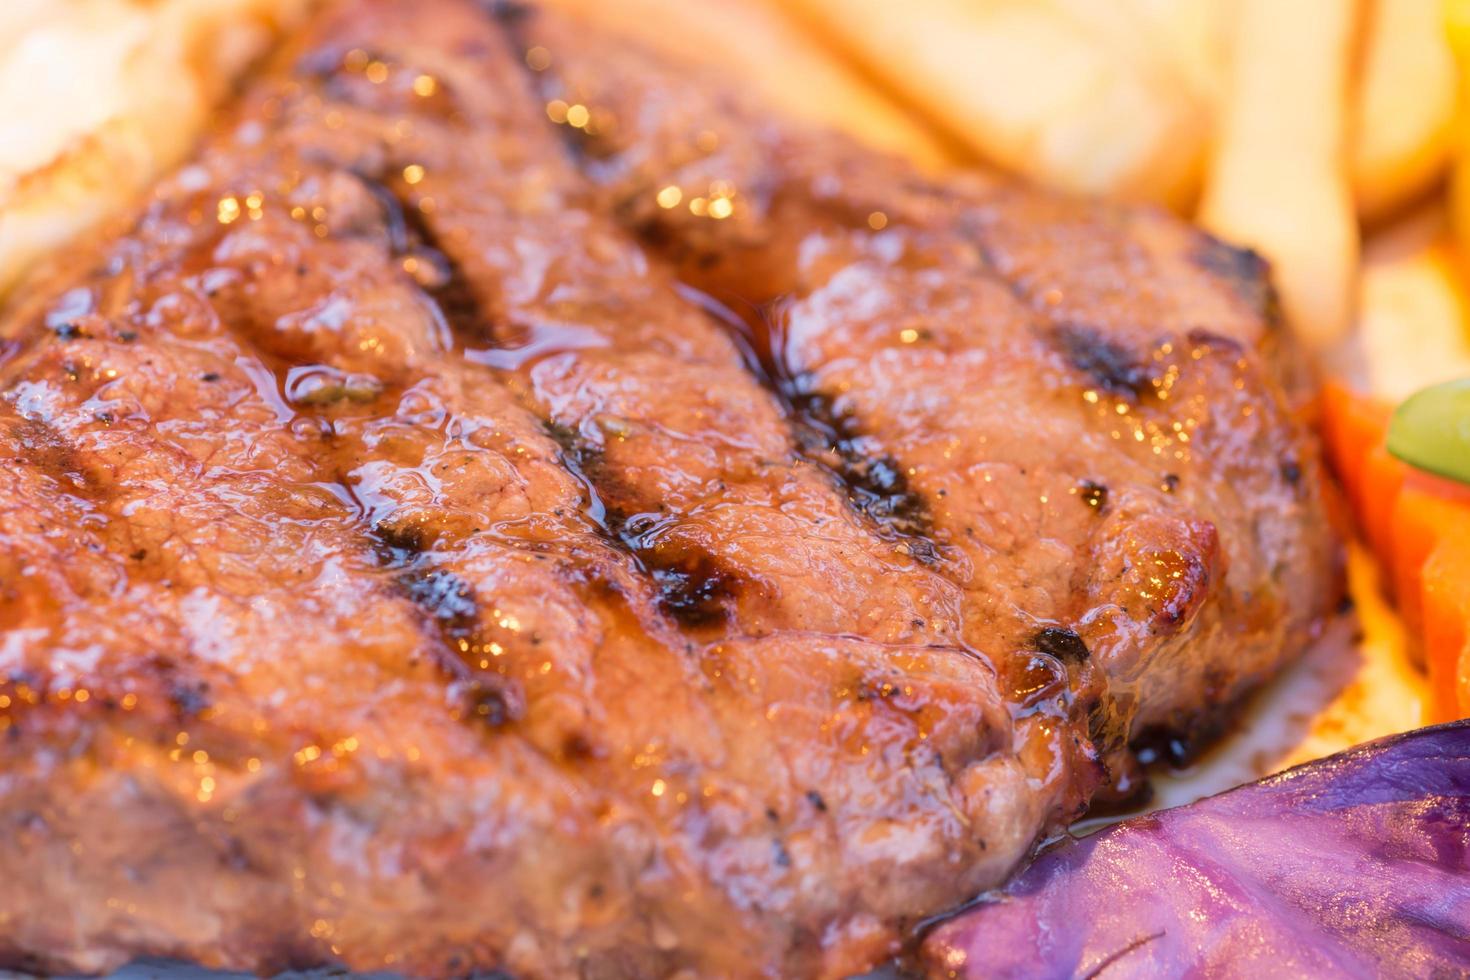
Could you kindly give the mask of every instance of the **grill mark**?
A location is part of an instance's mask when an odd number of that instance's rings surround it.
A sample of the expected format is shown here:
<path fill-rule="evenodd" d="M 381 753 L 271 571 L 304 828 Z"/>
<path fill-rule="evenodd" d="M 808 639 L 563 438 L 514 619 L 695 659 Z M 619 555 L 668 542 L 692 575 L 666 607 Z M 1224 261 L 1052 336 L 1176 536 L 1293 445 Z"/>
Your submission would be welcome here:
<path fill-rule="evenodd" d="M 607 487 L 610 478 L 602 472 L 602 452 L 569 427 L 553 421 L 543 421 L 546 432 L 560 445 L 560 461 L 585 487 L 589 496 L 588 513 L 603 540 L 633 561 L 635 567 L 655 584 L 658 609 L 685 628 L 699 630 L 726 624 L 741 581 L 707 552 L 690 557 L 676 558 L 665 553 L 651 543 L 651 533 L 658 521 L 658 515 L 629 515 L 620 508 L 608 505 L 599 487 Z"/>
<path fill-rule="evenodd" d="M 471 585 L 449 570 L 430 567 L 429 550 L 432 546 L 420 528 L 381 524 L 366 531 L 380 565 L 393 571 L 392 581 L 396 591 L 416 607 L 439 640 L 433 649 L 435 664 L 460 688 L 468 713 L 497 729 L 524 716 L 524 699 L 511 681 L 478 670 L 468 658 L 488 643 L 480 633 L 481 606 Z M 395 258 L 413 257 L 427 265 L 433 276 L 413 276 L 435 306 L 455 338 L 482 333 L 484 321 L 478 303 L 458 265 L 437 248 L 416 209 L 407 208 L 387 184 L 369 173 L 351 172 L 380 205 L 390 253 Z M 352 489 L 340 475 L 334 481 L 352 496 Z"/>
<path fill-rule="evenodd" d="M 667 519 L 657 514 L 641 514 L 625 518 L 620 515 L 617 524 L 619 538 L 653 581 L 657 589 L 657 605 L 663 613 L 687 629 L 702 630 L 725 625 L 732 618 L 735 602 L 744 584 L 742 577 L 716 557 L 704 550 L 674 551 L 659 545 L 659 533 L 669 525 Z"/>
<path fill-rule="evenodd" d="M 697 629 L 721 626 L 729 620 L 731 602 L 735 596 L 735 580 L 719 568 L 708 555 L 699 557 L 687 567 L 655 568 L 652 573 L 659 590 L 658 606 L 661 610 L 686 628 Z"/>
<path fill-rule="evenodd" d="M 1113 393 L 1138 399 L 1152 391 L 1149 368 L 1127 348 L 1090 325 L 1074 322 L 1058 324 L 1050 332 L 1058 347 L 1074 368 L 1091 376 L 1100 386 Z"/>
<path fill-rule="evenodd" d="M 654 583 L 660 610 L 685 628 L 702 629 L 724 624 L 738 587 L 737 579 L 706 554 L 682 561 L 670 560 L 628 528 L 629 518 L 619 509 L 608 504 L 605 491 L 611 479 L 604 471 L 602 450 L 570 427 L 543 417 L 542 429 L 559 446 L 558 461 L 585 490 L 584 514 L 603 541 L 632 560 L 635 568 Z M 459 340 L 483 340 L 494 333 L 474 291 L 461 267 L 438 247 L 436 236 L 417 210 L 406 206 L 387 183 L 369 176 L 357 175 L 383 207 L 390 245 L 396 255 L 431 256 L 447 273 L 437 287 L 424 286 Z M 473 593 L 460 581 L 461 589 L 434 578 L 449 573 L 413 571 L 422 560 L 405 554 L 404 548 L 390 544 L 392 564 L 405 569 L 399 588 L 428 614 L 457 662 L 466 644 L 472 649 L 483 644 L 475 640 L 474 627 L 479 612 L 470 607 Z M 497 709 L 491 714 L 515 717 L 512 708 Z M 415 541 L 409 551 L 422 550 L 423 541 Z"/>
<path fill-rule="evenodd" d="M 469 582 L 447 569 L 432 568 L 422 533 L 416 528 L 400 528 L 381 524 L 369 531 L 381 565 L 394 570 L 392 581 L 399 592 L 418 608 L 441 642 L 435 646 L 435 664 L 463 689 L 463 697 L 469 713 L 492 728 L 502 728 L 524 716 L 525 701 L 515 684 L 499 675 L 477 670 L 468 658 L 489 644 L 481 632 L 482 610 L 478 597 Z"/>
<path fill-rule="evenodd" d="M 737 304 L 743 313 L 684 282 L 678 288 L 684 298 L 696 304 L 735 341 L 748 374 L 775 397 L 787 424 L 796 456 L 829 476 L 851 509 L 863 517 L 880 539 L 902 546 L 911 557 L 926 565 L 936 564 L 943 556 L 942 547 L 935 538 L 933 522 L 927 501 L 910 486 L 904 468 L 890 454 L 874 452 L 854 415 L 837 411 L 831 397 L 814 388 L 811 375 L 792 375 L 783 356 L 782 313 L 785 297 L 759 307 L 746 303 Z"/>
<path fill-rule="evenodd" d="M 1279 328 L 1282 323 L 1279 295 L 1271 278 L 1269 263 L 1254 250 L 1235 246 L 1202 231 L 1198 235 L 1196 247 L 1187 256 L 1195 265 L 1223 283 L 1243 302 L 1259 313 L 1268 327 Z"/>
<path fill-rule="evenodd" d="M 378 202 L 383 212 L 390 249 L 394 258 L 415 260 L 414 271 L 410 274 L 422 289 L 435 303 L 456 340 L 462 344 L 493 343 L 495 335 L 494 322 L 459 264 L 444 251 L 418 208 L 405 203 L 389 184 L 377 176 L 360 172 L 353 173 Z"/>
<path fill-rule="evenodd" d="M 479 632 L 479 603 L 470 585 L 448 570 L 427 568 L 430 542 L 419 527 L 402 528 L 380 525 L 366 530 L 368 541 L 381 566 L 393 570 L 392 587 L 418 609 L 439 640 L 433 647 L 434 662 L 458 689 L 468 713 L 497 729 L 522 717 L 525 701 L 511 681 L 477 670 L 467 657 L 487 644 Z M 423 279 L 417 279 L 453 331 L 459 315 L 473 316 L 478 324 L 478 307 L 457 267 L 431 244 L 426 244 L 417 225 L 408 216 L 418 217 L 416 210 L 406 209 L 385 183 L 365 173 L 350 171 L 380 204 L 390 251 L 395 258 L 414 255 L 444 271 L 440 295 L 435 295 Z M 242 351 L 258 360 L 274 379 L 275 388 L 286 396 L 283 381 L 294 367 L 258 345 L 237 329 L 229 328 L 229 335 Z M 328 405 L 287 398 L 296 412 L 321 417 L 321 410 Z M 353 490 L 341 474 L 323 474 L 350 499 L 356 499 Z"/>
<path fill-rule="evenodd" d="M 436 273 L 433 278 L 414 277 L 423 291 L 436 306 L 454 338 L 461 345 L 480 343 L 495 345 L 497 330 L 460 264 L 439 247 L 438 238 L 419 210 L 406 204 L 389 183 L 369 174 L 354 174 L 380 203 L 387 227 L 390 248 L 396 257 L 412 257 L 431 264 Z M 543 431 L 559 446 L 558 462 L 583 487 L 585 498 L 582 511 L 603 540 L 621 550 L 627 550 L 615 526 L 616 522 L 598 489 L 601 452 L 568 426 L 542 418 Z M 487 368 L 499 375 L 499 368 Z"/>
<path fill-rule="evenodd" d="M 606 491 L 611 479 L 604 471 L 602 450 L 573 429 L 554 420 L 542 419 L 543 430 L 559 447 L 558 460 L 586 492 L 583 512 L 602 540 L 632 560 L 636 569 L 655 584 L 658 609 L 685 628 L 700 630 L 723 625 L 728 619 L 740 582 L 708 553 L 677 561 L 661 553 L 628 527 L 629 519 L 618 507 L 608 505 Z M 463 269 L 439 247 L 436 235 L 417 209 L 407 206 L 386 182 L 360 172 L 357 176 L 381 204 L 391 248 L 396 256 L 414 256 L 434 262 L 445 273 L 436 284 L 419 283 L 439 307 L 460 343 L 490 341 L 495 333 Z M 393 565 L 401 568 L 399 588 L 428 615 L 458 664 L 467 645 L 471 651 L 484 643 L 477 638 L 478 611 L 467 583 L 450 584 L 443 570 L 421 571 L 422 559 L 405 554 L 404 548 L 389 544 Z M 520 708 L 515 700 L 502 698 L 489 713 L 489 718 L 518 719 Z M 469 665 L 469 683 L 478 683 L 474 668 Z M 418 540 L 410 550 L 421 551 L 424 543 Z M 484 716 L 483 703 L 476 710 Z"/>
<path fill-rule="evenodd" d="M 937 542 L 927 502 L 909 486 L 904 469 L 892 455 L 872 452 L 853 416 L 835 412 L 830 399 L 787 371 L 779 352 L 779 313 L 785 298 L 757 307 L 747 302 L 737 302 L 740 312 L 683 280 L 676 285 L 681 297 L 699 307 L 739 348 L 747 374 L 776 399 L 789 430 L 794 457 L 815 466 L 833 480 L 849 507 L 863 518 L 880 539 L 899 545 L 913 558 L 926 565 L 936 564 L 943 554 Z M 513 50 L 525 49 L 524 21 L 535 13 L 534 7 L 505 0 L 492 0 L 491 11 L 500 19 Z M 568 126 L 555 126 L 558 140 L 579 167 L 587 166 L 588 146 L 584 132 Z M 655 253 L 668 254 L 670 246 L 657 227 L 636 227 L 625 218 L 620 222 Z M 527 68 L 533 90 L 541 88 L 535 73 Z M 673 269 L 683 268 L 682 262 L 672 262 Z"/>
<path fill-rule="evenodd" d="M 910 555 L 924 564 L 935 564 L 942 556 L 933 536 L 933 521 L 926 501 L 910 487 L 905 470 L 891 454 L 870 452 L 868 442 L 853 414 L 839 412 L 830 396 L 810 388 L 810 377 L 802 377 L 783 385 L 788 416 L 801 454 L 836 475 L 850 505 L 887 533 L 881 535 L 902 544 Z"/>
<path fill-rule="evenodd" d="M 1032 314 L 1034 327 L 1052 342 L 1074 368 L 1090 376 L 1099 386 L 1116 395 L 1138 400 L 1154 393 L 1150 369 L 1142 358 L 1092 325 L 1080 322 L 1049 323 L 1044 317 L 1037 321 L 1034 312 L 1034 298 L 1021 283 L 1004 274 L 982 228 L 970 221 L 963 226 L 965 237 L 975 248 L 981 259 L 981 275 L 1010 291 L 1022 308 Z"/>
<path fill-rule="evenodd" d="M 601 474 L 603 455 L 601 449 L 582 438 L 573 428 L 549 419 L 541 419 L 543 430 L 559 446 L 558 461 L 584 489 L 586 496 L 583 512 L 603 540 L 621 551 L 628 550 L 621 533 L 624 517 L 619 510 L 608 506 L 598 485 L 606 478 Z"/>

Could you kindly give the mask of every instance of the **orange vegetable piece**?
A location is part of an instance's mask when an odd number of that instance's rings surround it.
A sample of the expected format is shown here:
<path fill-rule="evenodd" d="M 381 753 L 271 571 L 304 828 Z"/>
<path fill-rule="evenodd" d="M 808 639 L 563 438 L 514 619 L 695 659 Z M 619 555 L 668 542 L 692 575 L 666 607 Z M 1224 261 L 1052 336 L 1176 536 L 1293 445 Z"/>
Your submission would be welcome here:
<path fill-rule="evenodd" d="M 1391 413 L 1390 407 L 1358 395 L 1337 382 L 1328 382 L 1324 387 L 1322 395 L 1323 431 L 1332 468 L 1345 490 L 1354 512 L 1361 521 L 1365 499 L 1364 478 L 1366 460 L 1370 452 L 1383 445 Z"/>
<path fill-rule="evenodd" d="M 1402 488 L 1392 503 L 1387 535 L 1392 549 L 1378 552 L 1387 565 L 1388 578 L 1405 626 L 1410 636 L 1419 637 L 1423 626 L 1421 584 L 1421 576 L 1425 563 L 1450 529 L 1470 518 L 1470 488 L 1407 468 L 1407 475 L 1402 478 Z M 1470 538 L 1464 544 L 1470 548 Z"/>
<path fill-rule="evenodd" d="M 1441 536 L 1423 567 L 1420 593 L 1426 661 L 1431 693 L 1430 715 L 1432 721 L 1447 721 L 1470 716 L 1470 505 L 1461 505 L 1456 515 L 1441 528 Z"/>
<path fill-rule="evenodd" d="M 1357 512 L 1363 535 L 1375 553 L 1386 562 L 1393 556 L 1394 540 L 1392 533 L 1392 519 L 1395 506 L 1410 467 L 1391 455 L 1381 443 L 1369 451 L 1364 461 L 1362 473 L 1362 503 Z"/>
<path fill-rule="evenodd" d="M 1329 461 L 1344 488 L 1362 534 L 1386 570 L 1385 586 L 1392 592 L 1409 635 L 1421 643 L 1431 691 L 1430 718 L 1438 722 L 1470 717 L 1470 487 L 1419 471 L 1390 455 L 1384 445 L 1391 409 L 1335 383 L 1325 385 L 1322 400 L 1322 428 Z"/>

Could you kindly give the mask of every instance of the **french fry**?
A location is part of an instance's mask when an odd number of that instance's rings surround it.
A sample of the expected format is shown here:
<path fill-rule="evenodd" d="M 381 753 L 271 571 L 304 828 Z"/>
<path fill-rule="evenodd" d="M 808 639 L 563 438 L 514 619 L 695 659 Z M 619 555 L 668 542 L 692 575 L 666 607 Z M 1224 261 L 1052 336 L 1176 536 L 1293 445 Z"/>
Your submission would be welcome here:
<path fill-rule="evenodd" d="M 873 146 L 898 153 L 933 171 L 953 161 L 951 153 L 928 129 L 843 63 L 807 38 L 799 25 L 780 11 L 779 0 L 741 0 L 737 2 L 691 3 L 683 0 L 549 0 L 554 5 L 674 56 L 719 65 L 751 88 L 773 108 L 811 122 L 841 129 Z"/>
<path fill-rule="evenodd" d="M 1210 128 L 1209 109 L 1163 64 L 1149 45 L 1118 44 L 1060 6 L 1023 0 L 930 0 L 902 4 L 884 0 L 792 0 L 790 7 L 803 15 L 814 36 L 830 39 L 944 129 L 991 163 L 1066 190 L 1183 204 L 1195 195 Z"/>
<path fill-rule="evenodd" d="M 1230 72 L 1200 214 L 1203 224 L 1223 237 L 1257 249 L 1271 260 L 1287 317 L 1300 337 L 1316 350 L 1328 349 L 1345 335 L 1351 320 L 1359 242 L 1346 160 L 1349 83 L 1357 25 L 1357 5 L 1349 0 L 1243 0 L 1235 7 Z"/>
<path fill-rule="evenodd" d="M 1425 192 L 1442 174 L 1450 158 L 1456 99 L 1456 72 L 1443 20 L 1442 0 L 1369 0 L 1351 149 L 1351 179 L 1359 215 L 1366 221 L 1377 221 Z"/>

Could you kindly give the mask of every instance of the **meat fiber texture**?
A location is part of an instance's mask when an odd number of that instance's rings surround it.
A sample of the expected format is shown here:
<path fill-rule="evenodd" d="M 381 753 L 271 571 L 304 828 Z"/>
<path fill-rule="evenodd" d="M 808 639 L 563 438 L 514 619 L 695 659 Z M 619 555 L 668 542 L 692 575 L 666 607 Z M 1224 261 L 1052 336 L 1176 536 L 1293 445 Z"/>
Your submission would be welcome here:
<path fill-rule="evenodd" d="M 1212 718 L 1310 640 L 1337 598 L 1337 558 L 1321 503 L 1319 462 L 1288 391 L 1260 263 L 1160 214 L 1066 201 L 970 177 L 936 183 L 835 138 L 789 130 L 715 81 L 519 7 L 495 16 L 468 0 L 345 0 L 320 15 L 244 93 L 190 163 L 162 183 L 142 213 L 61 257 L 16 295 L 0 328 L 0 878 L 0 962 L 28 970 L 96 971 L 149 955 L 257 971 L 322 964 L 438 977 L 500 967 L 520 976 L 847 975 L 894 954 L 914 923 L 1000 883 L 1035 845 L 1104 794 L 1136 785 L 1129 745 Z"/>

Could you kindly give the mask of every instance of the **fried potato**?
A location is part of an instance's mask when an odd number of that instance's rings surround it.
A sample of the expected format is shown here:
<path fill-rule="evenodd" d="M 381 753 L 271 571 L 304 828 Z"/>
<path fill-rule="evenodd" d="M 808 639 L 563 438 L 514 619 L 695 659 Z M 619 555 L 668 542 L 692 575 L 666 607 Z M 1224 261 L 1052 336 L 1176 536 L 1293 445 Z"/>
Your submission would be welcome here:
<path fill-rule="evenodd" d="M 681 0 L 545 0 L 553 6 L 565 9 L 676 57 L 712 64 L 732 73 L 772 107 L 809 122 L 840 129 L 873 146 L 903 155 L 932 171 L 952 162 L 952 155 L 934 134 L 856 72 L 808 38 L 797 22 L 780 12 L 780 0 L 740 0 L 736 2 L 693 3 Z"/>
<path fill-rule="evenodd" d="M 160 171 L 180 159 L 205 123 L 206 113 L 241 68 L 261 51 L 280 24 L 304 7 L 305 0 L 157 0 L 149 5 L 119 0 L 22 0 L 0 13 L 0 293 L 37 257 L 129 204 Z"/>
<path fill-rule="evenodd" d="M 1407 219 L 1372 240 L 1365 249 L 1359 296 L 1358 337 L 1362 373 L 1371 392 L 1383 401 L 1395 405 L 1422 388 L 1444 381 L 1470 376 L 1470 333 L 1467 329 L 1466 299 L 1447 239 L 1443 214 L 1437 208 Z"/>
<path fill-rule="evenodd" d="M 1462 270 L 1470 274 L 1470 0 L 1445 0 L 1446 30 L 1457 71 L 1457 114 L 1455 130 L 1452 138 L 1453 156 L 1449 197 L 1452 229 L 1457 243 Z"/>
<path fill-rule="evenodd" d="M 1203 225 L 1225 238 L 1254 248 L 1271 260 L 1287 318 L 1307 344 L 1320 352 L 1340 340 L 1349 329 L 1355 297 L 1354 281 L 1359 248 L 1356 218 L 1346 162 L 1348 98 L 1357 24 L 1357 5 L 1347 0 L 1241 0 L 1235 8 L 1230 72 L 1221 109 L 1220 128 L 1199 215 Z"/>
<path fill-rule="evenodd" d="M 1354 132 L 1351 145 L 1351 180 L 1359 215 L 1367 221 L 1378 220 L 1423 193 L 1442 175 L 1449 159 L 1453 135 L 1456 95 L 1456 72 L 1445 29 L 1441 0 L 1372 0 L 1368 7 Z"/>
<path fill-rule="evenodd" d="M 931 0 L 903 5 L 883 0 L 791 0 L 815 36 L 832 39 L 875 76 L 882 79 L 947 132 L 999 166 L 1061 189 L 1184 205 L 1195 192 L 1210 133 L 1210 105 L 1136 33 L 1097 30 L 1098 17 L 1077 15 L 1086 5 L 1015 0 Z M 1130 0 L 1143 9 L 1148 0 Z"/>

